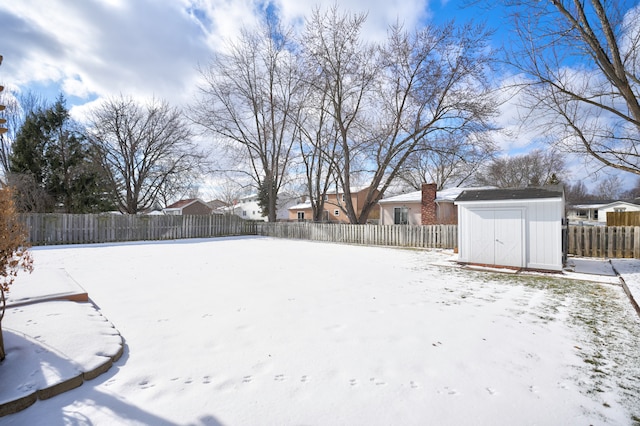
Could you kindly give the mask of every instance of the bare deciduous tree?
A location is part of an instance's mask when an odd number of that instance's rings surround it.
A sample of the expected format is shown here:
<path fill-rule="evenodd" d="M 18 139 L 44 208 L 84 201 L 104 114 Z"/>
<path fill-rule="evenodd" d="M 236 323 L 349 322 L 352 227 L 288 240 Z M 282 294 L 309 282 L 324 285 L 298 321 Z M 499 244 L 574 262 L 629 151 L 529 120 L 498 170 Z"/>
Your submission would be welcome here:
<path fill-rule="evenodd" d="M 441 140 L 430 141 L 429 145 L 419 149 L 410 156 L 399 173 L 399 178 L 415 190 L 420 190 L 422 183 L 427 182 L 436 183 L 438 191 L 447 187 L 459 187 L 474 180 L 476 173 L 491 160 L 495 158 L 497 150 L 491 139 L 485 139 L 483 134 L 465 135 L 459 136 L 455 134 L 445 135 L 445 139 Z"/>
<path fill-rule="evenodd" d="M 225 204 L 224 212 L 228 215 L 232 215 L 235 214 L 235 210 L 244 190 L 243 186 L 229 177 L 223 183 L 218 186 L 218 189 L 215 194 L 216 198 Z"/>
<path fill-rule="evenodd" d="M 87 136 L 95 148 L 97 157 L 105 172 L 119 209 L 125 213 L 134 214 L 150 208 L 157 199 L 159 192 L 175 179 L 179 182 L 199 172 L 204 155 L 192 141 L 192 132 L 181 112 L 164 101 L 153 100 L 143 105 L 127 97 L 121 96 L 106 101 L 92 112 Z"/>
<path fill-rule="evenodd" d="M 492 93 L 488 87 L 485 73 L 491 60 L 486 44 L 487 33 L 480 27 L 468 26 L 460 29 L 450 25 L 442 27 L 426 27 L 410 33 L 398 25 L 390 27 L 388 39 L 384 45 L 377 47 L 360 41 L 359 31 L 365 19 L 364 15 L 340 14 L 336 6 L 324 14 L 316 10 L 308 24 L 304 47 L 316 59 L 314 81 L 325 81 L 330 89 L 330 114 L 337 123 L 339 147 L 334 162 L 338 184 L 346 195 L 343 209 L 352 223 L 365 223 L 370 213 L 389 186 L 399 174 L 409 157 L 421 147 L 429 146 L 430 141 L 443 140 L 446 134 L 456 133 L 463 135 L 490 129 L 488 120 L 496 110 Z M 351 186 L 354 176 L 364 177 L 368 190 L 358 215 L 351 201 Z"/>
<path fill-rule="evenodd" d="M 564 186 L 565 192 L 565 198 L 568 204 L 577 204 L 589 201 L 595 199 L 595 198 L 588 190 L 584 182 L 580 180 L 572 184 L 568 184 Z"/>
<path fill-rule="evenodd" d="M 508 157 L 498 158 L 491 161 L 478 175 L 476 178 L 479 184 L 495 186 L 501 188 L 518 188 L 530 186 L 540 186 L 551 183 L 554 178 L 564 181 L 566 173 L 566 166 L 563 157 L 556 152 L 552 151 L 534 150 L 526 154 Z"/>
<path fill-rule="evenodd" d="M 303 41 L 308 82 L 313 85 L 315 90 L 323 93 L 324 99 L 321 106 L 327 117 L 331 120 L 336 131 L 337 143 L 331 157 L 325 157 L 330 161 L 333 174 L 337 185 L 336 192 L 344 192 L 345 203 L 339 207 L 345 212 L 352 223 L 358 223 L 359 219 L 351 200 L 352 180 L 365 171 L 366 149 L 371 140 L 371 129 L 367 122 L 373 109 L 375 84 L 380 72 L 380 64 L 378 51 L 375 47 L 362 41 L 360 36 L 361 28 L 366 19 L 366 14 L 355 14 L 341 13 L 336 5 L 324 13 L 317 7 L 307 23 Z M 368 199 L 373 199 L 377 194 L 377 185 L 369 189 Z M 320 215 L 322 210 L 318 209 Z"/>
<path fill-rule="evenodd" d="M 595 193 L 594 194 L 596 199 L 607 200 L 615 200 L 619 199 L 623 192 L 623 183 L 621 179 L 618 175 L 608 175 L 601 179 L 600 179 L 595 189 Z"/>
<path fill-rule="evenodd" d="M 312 81 L 306 81 L 308 92 L 298 121 L 299 153 L 304 175 L 306 191 L 309 197 L 312 210 L 312 221 L 317 222 L 326 220 L 324 213 L 324 206 L 325 196 L 335 185 L 335 160 L 339 147 L 336 123 L 328 113 L 329 107 L 329 88 Z"/>
<path fill-rule="evenodd" d="M 296 135 L 296 118 L 299 108 L 298 94 L 300 90 L 297 60 L 292 42 L 291 30 L 284 28 L 273 15 L 265 18 L 258 30 L 243 30 L 238 41 L 227 45 L 227 53 L 217 53 L 207 67 L 200 70 L 204 81 L 200 88 L 200 97 L 191 110 L 192 119 L 217 137 L 220 142 L 226 145 L 227 151 L 253 180 L 257 189 L 262 189 L 267 203 L 266 215 L 269 221 L 275 221 L 277 212 L 277 196 L 288 172 Z"/>
<path fill-rule="evenodd" d="M 566 150 L 592 158 L 604 165 L 640 175 L 640 153 L 637 148 L 640 141 L 640 11 L 636 2 L 591 0 L 556 0 L 551 2 L 532 0 L 505 0 L 514 19 L 520 42 L 513 47 L 510 61 L 524 75 L 530 116 L 526 119 L 536 122 L 556 142 Z"/>

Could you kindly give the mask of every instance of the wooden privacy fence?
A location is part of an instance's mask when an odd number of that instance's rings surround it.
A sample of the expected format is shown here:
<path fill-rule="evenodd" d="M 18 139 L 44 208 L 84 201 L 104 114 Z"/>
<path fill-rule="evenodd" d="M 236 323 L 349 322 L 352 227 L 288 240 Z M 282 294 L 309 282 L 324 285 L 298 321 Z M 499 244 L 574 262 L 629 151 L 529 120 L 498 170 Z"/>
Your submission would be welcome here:
<path fill-rule="evenodd" d="M 568 226 L 568 252 L 573 255 L 589 257 L 626 258 L 640 258 L 640 227 L 622 226 Z"/>
<path fill-rule="evenodd" d="M 607 226 L 640 226 L 640 211 L 635 211 L 633 212 L 607 212 L 606 216 L 606 220 Z"/>
<path fill-rule="evenodd" d="M 423 225 L 419 226 L 403 225 L 362 225 L 340 224 L 328 224 L 301 222 L 291 222 L 287 223 L 257 223 L 257 234 L 270 237 L 300 239 L 353 244 L 409 247 L 430 248 L 453 248 L 457 246 L 457 225 Z"/>
<path fill-rule="evenodd" d="M 185 216 L 173 215 L 131 215 L 109 214 L 22 214 L 21 219 L 25 224 L 28 232 L 29 242 L 33 245 L 73 244 L 116 242 L 150 240 L 161 240 L 191 238 L 200 238 L 235 235 L 256 235 L 256 229 L 255 222 L 244 220 L 236 216 L 220 215 Z"/>
<path fill-rule="evenodd" d="M 151 240 L 162 240 L 240 235 L 253 235 L 351 244 L 451 249 L 457 247 L 457 225 L 371 225 L 325 224 L 301 222 L 270 223 L 247 221 L 236 216 L 208 215 L 199 216 L 161 215 L 156 216 L 105 214 L 24 214 L 20 216 L 27 229 L 29 242 L 33 245 L 79 244 Z M 627 257 L 640 258 L 640 226 L 571 226 L 567 230 L 568 254 L 589 257 L 623 258 Z"/>

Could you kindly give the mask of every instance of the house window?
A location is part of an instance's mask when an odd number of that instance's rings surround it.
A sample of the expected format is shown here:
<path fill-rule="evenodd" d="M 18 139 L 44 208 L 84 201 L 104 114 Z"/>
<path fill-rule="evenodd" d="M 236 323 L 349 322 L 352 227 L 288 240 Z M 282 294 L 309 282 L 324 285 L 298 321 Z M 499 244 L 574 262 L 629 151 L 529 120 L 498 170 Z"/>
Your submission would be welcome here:
<path fill-rule="evenodd" d="M 247 212 L 243 210 L 242 212 L 242 216 L 245 217 L 247 216 Z"/>
<path fill-rule="evenodd" d="M 614 211 L 617 212 L 623 212 L 627 209 L 624 207 L 617 207 L 619 208 L 614 208 Z"/>
<path fill-rule="evenodd" d="M 335 217 L 339 216 L 339 211 L 340 210 L 336 209 L 334 211 L 334 216 L 337 216 Z"/>
<path fill-rule="evenodd" d="M 303 211 L 299 211 L 298 213 L 297 211 L 297 217 L 298 221 L 304 221 L 304 213 Z"/>
<path fill-rule="evenodd" d="M 328 195 L 325 194 L 323 198 L 324 201 L 328 201 Z"/>
<path fill-rule="evenodd" d="M 404 225 L 408 224 L 408 208 L 406 207 L 398 207 L 394 208 L 394 224 L 399 225 Z"/>
<path fill-rule="evenodd" d="M 345 200 L 345 196 L 346 195 L 342 194 L 342 199 L 343 203 Z"/>

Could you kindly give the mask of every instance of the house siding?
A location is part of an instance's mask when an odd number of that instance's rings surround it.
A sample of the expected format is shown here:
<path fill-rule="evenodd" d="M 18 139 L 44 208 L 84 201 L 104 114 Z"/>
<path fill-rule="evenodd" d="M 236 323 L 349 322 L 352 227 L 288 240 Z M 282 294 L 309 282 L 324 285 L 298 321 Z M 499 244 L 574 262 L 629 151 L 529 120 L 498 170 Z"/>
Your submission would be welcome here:
<path fill-rule="evenodd" d="M 327 199 L 324 202 L 324 217 L 328 222 L 345 223 L 350 223 L 348 216 L 343 210 L 346 202 L 342 200 L 343 193 L 336 194 L 326 194 Z M 352 205 L 358 216 L 361 214 L 361 207 L 366 199 L 367 189 L 356 192 L 352 192 L 351 197 Z M 289 212 L 288 217 L 290 221 L 298 221 L 297 216 L 298 212 L 304 212 L 305 221 L 309 221 L 313 219 L 312 209 L 306 206 L 299 208 L 289 208 Z M 377 220 L 380 216 L 380 207 L 376 204 L 369 214 L 368 220 Z M 333 214 L 338 210 L 338 215 Z"/>
<path fill-rule="evenodd" d="M 421 225 L 421 207 L 419 203 L 404 203 L 400 202 L 398 203 L 385 203 L 383 207 L 381 207 L 380 212 L 380 224 L 385 225 L 394 225 L 394 212 L 395 208 L 407 208 L 408 212 L 408 225 Z"/>
<path fill-rule="evenodd" d="M 211 208 L 204 204 L 197 202 L 187 206 L 182 209 L 182 215 L 206 215 L 211 214 L 212 211 Z"/>

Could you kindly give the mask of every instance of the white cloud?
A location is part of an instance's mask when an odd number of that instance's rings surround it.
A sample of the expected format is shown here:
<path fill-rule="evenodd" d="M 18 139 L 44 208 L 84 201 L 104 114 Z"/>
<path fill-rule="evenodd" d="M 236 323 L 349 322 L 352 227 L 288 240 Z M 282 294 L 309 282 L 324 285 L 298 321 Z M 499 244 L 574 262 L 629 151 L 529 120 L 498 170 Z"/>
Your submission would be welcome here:
<path fill-rule="evenodd" d="M 192 99 L 198 77 L 197 65 L 207 63 L 212 52 L 220 48 L 224 42 L 237 36 L 241 27 L 253 25 L 266 4 L 251 0 L 177 0 L 160 2 L 149 0 L 130 2 L 119 0 L 86 0 L 78 3 L 60 0 L 23 0 L 0 3 L 0 39 L 16 41 L 3 47 L 5 59 L 0 78 L 24 88 L 34 84 L 58 86 L 66 96 L 89 100 L 121 93 L 137 97 L 160 97 L 177 104 L 185 103 Z M 399 1 L 369 0 L 349 0 L 340 4 L 341 11 L 368 12 L 368 19 L 364 29 L 364 37 L 379 38 L 385 35 L 387 26 L 397 19 L 411 27 L 427 15 L 425 0 Z M 311 13 L 316 4 L 292 0 L 282 0 L 276 3 L 279 11 L 284 19 L 299 23 Z M 324 1 L 317 4 L 324 8 L 332 6 L 334 1 Z M 74 99 L 74 105 L 82 102 Z"/>

